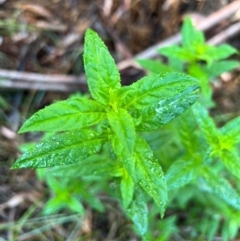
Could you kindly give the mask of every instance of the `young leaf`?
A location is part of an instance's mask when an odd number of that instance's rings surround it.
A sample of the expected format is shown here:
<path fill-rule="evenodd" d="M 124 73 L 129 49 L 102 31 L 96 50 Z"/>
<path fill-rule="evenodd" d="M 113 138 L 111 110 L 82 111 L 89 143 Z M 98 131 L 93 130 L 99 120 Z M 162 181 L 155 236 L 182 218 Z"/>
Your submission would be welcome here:
<path fill-rule="evenodd" d="M 126 210 L 132 201 L 134 192 L 134 183 L 130 175 L 125 171 L 124 170 L 123 176 L 121 178 L 121 185 L 120 183 L 121 192 L 123 203 L 123 208 Z"/>
<path fill-rule="evenodd" d="M 122 109 L 118 109 L 118 113 L 117 114 L 114 110 L 108 112 L 108 120 L 111 127 L 114 133 L 115 141 L 117 141 L 119 146 L 120 144 L 123 148 L 123 152 L 124 151 L 129 154 L 132 155 L 134 147 L 135 141 L 135 130 L 133 120 L 132 118 L 126 110 Z M 120 153 L 115 153 L 118 154 Z"/>
<path fill-rule="evenodd" d="M 84 54 L 84 62 L 85 70 L 87 78 L 88 86 L 91 94 L 94 99 L 104 104 L 109 104 L 109 90 L 112 89 L 113 91 L 120 88 L 120 76 L 116 65 L 114 61 L 107 48 L 99 36 L 92 30 L 88 29 L 85 35 Z"/>
<path fill-rule="evenodd" d="M 169 66 L 164 64 L 159 61 L 161 60 L 155 61 L 157 60 L 140 59 L 138 60 L 137 61 L 138 64 L 139 62 L 140 66 L 149 71 L 152 73 L 156 73 L 157 74 L 162 73 L 173 72 L 174 70 L 170 67 Z"/>
<path fill-rule="evenodd" d="M 194 28 L 193 24 L 192 23 L 190 18 L 188 17 L 186 17 L 183 24 L 181 31 L 182 37 L 182 42 L 183 48 L 190 49 L 194 46 L 198 46 L 203 45 L 205 41 L 204 36 L 202 32 Z"/>
<path fill-rule="evenodd" d="M 165 179 L 161 167 L 153 156 L 152 151 L 146 142 L 142 138 L 138 136 L 136 139 L 136 144 L 133 156 L 131 157 L 124 157 L 124 156 L 120 158 L 120 162 L 126 169 L 129 174 L 132 178 L 135 184 L 138 184 L 147 193 L 152 197 L 160 209 L 162 217 L 165 210 L 168 198 L 167 193 L 167 187 Z"/>
<path fill-rule="evenodd" d="M 99 104 L 95 101 L 90 100 L 81 98 L 71 98 L 64 101 L 57 102 L 41 110 L 36 113 L 29 119 L 24 123 L 19 132 L 20 133 L 31 131 L 47 131 L 51 132 L 66 131 L 75 129 L 79 129 L 91 126 L 96 124 L 100 122 L 106 118 L 105 109 Z"/>
<path fill-rule="evenodd" d="M 199 96 L 200 90 L 198 86 L 190 86 L 182 92 L 173 96 L 165 98 L 161 98 L 155 107 L 155 109 L 151 108 L 148 109 L 148 111 L 143 112 L 144 109 L 134 110 L 133 113 L 133 117 L 141 120 L 141 124 L 140 122 L 136 127 L 136 130 L 141 131 L 145 131 L 154 130 L 168 123 L 175 118 L 181 114 L 187 109 L 196 101 Z"/>
<path fill-rule="evenodd" d="M 70 164 L 78 162 L 99 151 L 106 139 L 97 135 L 91 131 L 82 131 L 78 130 L 78 131 L 67 132 L 52 136 L 49 138 L 39 143 L 32 149 L 26 153 L 25 153 L 16 161 L 12 167 L 12 169 L 23 168 L 38 168 Z"/>
<path fill-rule="evenodd" d="M 202 168 L 201 173 L 204 179 L 201 188 L 206 191 L 212 193 L 216 195 L 223 200 L 228 204 L 237 210 L 240 210 L 240 198 L 239 194 L 235 191 L 226 179 L 225 179 L 215 172 L 209 167 L 204 166 L 206 167 Z"/>
<path fill-rule="evenodd" d="M 158 50 L 158 51 L 160 54 L 169 58 L 175 59 L 179 60 L 183 62 L 184 61 L 193 61 L 197 58 L 195 53 L 192 51 L 187 50 L 189 49 L 185 49 L 181 47 L 180 47 L 177 45 L 171 45 L 173 46 L 165 47 L 164 47 Z"/>

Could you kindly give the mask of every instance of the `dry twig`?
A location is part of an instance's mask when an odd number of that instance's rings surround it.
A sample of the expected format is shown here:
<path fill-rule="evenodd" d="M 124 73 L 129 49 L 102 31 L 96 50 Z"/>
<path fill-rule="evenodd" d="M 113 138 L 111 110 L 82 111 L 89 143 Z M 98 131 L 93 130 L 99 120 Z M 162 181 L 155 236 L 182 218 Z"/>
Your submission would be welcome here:
<path fill-rule="evenodd" d="M 47 75 L 32 73 L 12 71 L 0 69 L 0 88 L 23 89 L 35 89 L 42 90 L 63 91 L 67 92 L 71 91 L 80 90 L 87 90 L 86 80 L 84 75 L 78 76 L 54 75 Z M 134 60 L 136 59 L 153 58 L 157 56 L 158 54 L 156 50 L 157 49 L 162 47 L 180 43 L 181 39 L 180 32 L 171 37 L 159 43 L 148 48 L 142 52 L 134 56 L 133 58 L 122 61 L 118 65 L 119 70 L 122 70 L 132 66 L 138 67 Z M 207 17 L 201 22 L 196 26 L 199 30 L 205 31 L 209 29 L 222 21 L 227 18 L 232 16 L 239 10 L 240 6 L 240 0 L 237 0 L 219 10 Z M 234 36 L 240 29 L 240 23 L 236 23 L 225 30 L 221 33 L 212 38 L 208 43 L 214 44 L 218 44 L 224 41 L 228 38 Z"/>

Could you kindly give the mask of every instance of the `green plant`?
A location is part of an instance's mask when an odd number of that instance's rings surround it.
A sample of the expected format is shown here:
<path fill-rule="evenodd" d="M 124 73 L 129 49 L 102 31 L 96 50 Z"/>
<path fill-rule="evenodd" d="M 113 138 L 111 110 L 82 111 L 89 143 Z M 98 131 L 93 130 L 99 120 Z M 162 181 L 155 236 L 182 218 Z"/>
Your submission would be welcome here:
<path fill-rule="evenodd" d="M 86 178 L 93 175 L 103 177 L 107 175 L 120 179 L 119 187 L 121 195 L 121 200 L 123 208 L 134 223 L 140 235 L 144 236 L 147 231 L 147 218 L 148 212 L 145 192 L 154 200 L 162 217 L 166 208 L 168 197 L 166 180 L 160 164 L 153 154 L 152 150 L 142 136 L 140 132 L 154 130 L 169 122 L 181 114 L 195 102 L 199 95 L 200 88 L 198 82 L 195 78 L 180 73 L 158 74 L 145 77 L 130 86 L 121 87 L 119 74 L 116 66 L 105 45 L 94 31 L 88 30 L 85 35 L 84 62 L 89 89 L 93 99 L 74 97 L 64 101 L 57 102 L 36 113 L 28 120 L 24 124 L 18 132 L 22 133 L 32 131 L 42 131 L 56 133 L 41 142 L 20 157 L 11 168 L 39 168 L 52 167 L 51 171 L 55 173 L 62 172 L 71 176 L 80 173 L 84 183 Z M 76 198 L 72 196 L 74 203 L 67 203 L 68 191 L 63 193 L 67 195 L 62 198 L 60 188 L 52 178 L 48 182 L 59 198 L 52 199 L 48 205 L 52 209 L 57 202 L 57 208 L 61 208 L 60 201 L 73 210 L 82 211 L 80 204 L 76 204 Z M 100 155 L 107 155 L 108 157 L 102 159 Z M 82 193 L 77 190 L 77 194 Z"/>
<path fill-rule="evenodd" d="M 176 71 L 185 72 L 192 76 L 197 78 L 200 82 L 202 93 L 204 100 L 205 105 L 209 107 L 213 105 L 212 98 L 211 100 L 212 93 L 212 89 L 208 86 L 210 85 L 209 80 L 214 82 L 214 78 L 220 75 L 225 72 L 230 71 L 234 69 L 239 66 L 239 62 L 234 60 L 225 60 L 230 56 L 237 53 L 237 50 L 229 45 L 225 44 L 217 46 L 212 46 L 205 43 L 205 39 L 203 34 L 200 30 L 195 29 L 190 19 L 191 18 L 186 17 L 184 21 L 181 31 L 182 37 L 182 46 L 174 45 L 170 46 L 159 49 L 158 52 L 162 55 L 168 58 L 168 64 L 165 64 L 159 61 L 154 60 L 140 59 L 136 61 L 144 68 L 148 70 L 153 73 L 164 73 Z"/>
<path fill-rule="evenodd" d="M 182 225 L 192 228 L 186 236 L 195 240 L 197 238 L 201 239 L 213 240 L 216 235 L 220 235 L 226 241 L 230 240 L 237 236 L 240 225 L 239 213 L 240 195 L 239 183 L 240 159 L 239 145 L 240 141 L 240 116 L 234 119 L 226 122 L 224 126 L 220 128 L 215 125 L 215 117 L 210 116 L 207 109 L 213 102 L 211 98 L 212 92 L 209 80 L 224 72 L 236 68 L 240 63 L 236 61 L 223 60 L 237 51 L 229 45 L 223 45 L 216 47 L 210 46 L 204 43 L 204 37 L 202 33 L 194 28 L 189 18 L 184 21 L 182 32 L 182 36 L 183 40 L 182 47 L 177 46 L 167 47 L 158 51 L 169 59 L 168 65 L 162 63 L 158 61 L 148 60 L 137 60 L 140 64 L 152 73 L 168 73 L 175 70 L 184 71 L 199 79 L 203 93 L 200 101 L 202 104 L 197 103 L 180 116 L 159 130 L 152 133 L 146 133 L 144 137 L 154 151 L 154 155 L 159 159 L 165 175 L 169 191 L 169 196 L 168 209 L 174 212 L 173 210 L 184 212 L 187 216 Z M 154 217 L 150 221 L 152 230 L 156 230 L 159 224 Z M 162 240 L 162 232 L 150 240 Z M 172 225 L 173 228 L 177 223 L 177 219 Z M 181 233 L 180 229 L 177 233 Z M 151 232 L 147 235 L 151 236 Z"/>

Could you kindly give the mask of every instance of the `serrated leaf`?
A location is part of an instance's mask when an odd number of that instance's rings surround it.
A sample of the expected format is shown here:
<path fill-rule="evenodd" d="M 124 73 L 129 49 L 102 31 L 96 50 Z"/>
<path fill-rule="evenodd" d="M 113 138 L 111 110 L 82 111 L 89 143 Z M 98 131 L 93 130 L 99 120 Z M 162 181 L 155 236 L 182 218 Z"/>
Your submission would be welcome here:
<path fill-rule="evenodd" d="M 54 166 L 61 165 L 66 165 L 81 161 L 91 155 L 98 152 L 101 148 L 106 139 L 97 135 L 91 131 L 87 131 L 75 130 L 75 131 L 57 134 L 39 143 L 32 149 L 26 153 L 25 153 L 16 161 L 12 167 L 12 169 L 23 168 L 38 168 Z"/>
<path fill-rule="evenodd" d="M 117 164 L 113 162 L 112 162 L 110 158 L 102 154 L 94 154 L 85 159 L 81 161 L 81 165 L 78 164 L 80 163 L 75 163 L 67 165 L 61 166 L 56 166 L 46 169 L 44 169 L 47 175 L 51 175 L 55 177 L 74 177 L 76 178 L 86 176 L 97 176 L 101 175 L 101 178 L 103 178 L 103 174 L 107 175 L 112 173 L 115 168 L 117 168 Z"/>
<path fill-rule="evenodd" d="M 92 30 L 88 29 L 85 35 L 84 54 L 84 58 L 85 74 L 86 72 L 88 86 L 91 94 L 94 99 L 104 104 L 109 104 L 109 89 L 115 90 L 120 88 L 120 76 L 116 65 L 114 61 L 107 48 L 99 36 Z"/>
<path fill-rule="evenodd" d="M 126 97 L 125 95 L 125 100 L 123 104 L 125 108 L 130 109 L 138 109 L 143 112 L 151 108 L 156 108 L 156 106 L 160 101 L 177 95 L 190 88 L 192 93 L 192 87 L 195 87 L 195 89 L 199 86 L 199 82 L 194 78 L 184 74 L 180 73 L 169 73 L 167 74 L 154 74 L 145 77 L 128 87 Z"/>
<path fill-rule="evenodd" d="M 19 133 L 22 133 L 30 131 L 47 131 L 51 132 L 66 131 L 75 129 L 79 129 L 95 125 L 105 119 L 106 117 L 105 109 L 99 104 L 95 101 L 90 100 L 81 98 L 71 98 L 64 101 L 60 101 L 53 104 L 37 112 L 30 118 L 25 122 L 19 131 Z"/>
<path fill-rule="evenodd" d="M 195 103 L 192 107 L 192 109 L 195 119 L 205 138 L 210 145 L 214 148 L 218 148 L 219 138 L 219 134 L 215 124 L 213 120 L 208 114 L 205 108 L 203 108 L 201 104 L 197 103 Z"/>
<path fill-rule="evenodd" d="M 121 176 L 121 181 L 120 186 L 122 198 L 123 204 L 123 208 L 126 210 L 132 201 L 134 192 L 134 183 L 130 175 L 125 171 L 123 174 L 122 178 Z"/>
<path fill-rule="evenodd" d="M 138 136 L 136 140 L 136 146 L 132 157 L 124 157 L 120 158 L 120 161 L 127 171 L 132 178 L 135 184 L 137 184 L 147 193 L 152 197 L 158 206 L 160 210 L 161 215 L 163 216 L 168 198 L 167 193 L 167 187 L 163 172 L 161 167 L 157 161 L 153 156 L 152 151 L 146 142 L 142 138 Z"/>
<path fill-rule="evenodd" d="M 215 172 L 209 167 L 206 167 L 202 168 L 201 173 L 204 179 L 201 184 L 201 187 L 204 191 L 212 193 L 216 195 L 224 201 L 229 205 L 238 210 L 240 210 L 240 198 L 239 194 L 235 191 L 228 181 L 219 175 L 220 174 Z"/>
<path fill-rule="evenodd" d="M 238 178 L 240 178 L 240 159 L 237 154 L 238 153 L 234 153 L 234 151 L 230 152 L 229 150 L 222 150 L 221 152 L 221 156 L 220 156 L 222 161 L 228 170 L 234 175 Z"/>
<path fill-rule="evenodd" d="M 191 48 L 194 46 L 196 46 L 203 45 L 205 41 L 204 36 L 202 32 L 194 28 L 194 27 L 190 18 L 188 17 L 187 16 L 184 20 L 184 21 L 183 25 L 181 29 L 182 39 L 182 44 L 184 48 Z"/>
<path fill-rule="evenodd" d="M 141 120 L 140 124 L 136 126 L 136 130 L 141 131 L 145 131 L 154 130 L 168 123 L 181 114 L 186 110 L 198 99 L 200 92 L 199 86 L 195 85 L 187 87 L 182 93 L 169 97 L 161 98 L 153 110 L 153 108 L 148 109 L 145 113 L 142 108 L 142 110 L 137 110 L 133 111 L 133 117 Z"/>
<path fill-rule="evenodd" d="M 148 211 L 146 203 L 142 200 L 137 200 L 133 202 L 132 202 L 131 206 L 127 211 L 128 216 L 130 217 L 134 224 L 138 232 L 141 236 L 144 236 L 146 234 L 148 227 Z"/>
<path fill-rule="evenodd" d="M 139 62 L 140 66 L 149 71 L 152 73 L 156 73 L 157 74 L 162 73 L 173 72 L 174 70 L 170 67 L 169 66 L 164 64 L 159 61 L 161 60 L 155 61 L 157 60 L 140 59 L 138 59 L 137 62 L 138 64 Z"/>
<path fill-rule="evenodd" d="M 167 182 L 168 190 L 173 189 L 179 188 L 187 184 L 193 180 L 197 175 L 199 166 L 200 164 L 195 161 L 191 160 L 187 160 L 181 159 L 176 161 L 170 166 L 170 167 L 166 173 L 165 177 Z"/>
<path fill-rule="evenodd" d="M 118 109 L 118 114 L 114 111 L 109 111 L 107 115 L 108 115 L 108 120 L 111 127 L 114 133 L 115 142 L 116 140 L 120 146 L 121 145 L 123 149 L 121 150 L 123 151 L 130 155 L 132 155 L 135 143 L 135 129 L 132 117 L 130 115 L 125 109 Z M 118 154 L 120 153 L 115 153 Z"/>

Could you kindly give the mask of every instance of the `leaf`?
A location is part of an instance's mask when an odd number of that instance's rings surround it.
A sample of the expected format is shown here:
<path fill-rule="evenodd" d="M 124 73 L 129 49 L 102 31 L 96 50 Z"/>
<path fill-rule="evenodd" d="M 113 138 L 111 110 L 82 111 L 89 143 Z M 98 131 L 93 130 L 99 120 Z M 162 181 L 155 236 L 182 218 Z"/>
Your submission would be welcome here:
<path fill-rule="evenodd" d="M 195 120 L 192 113 L 191 109 L 190 108 L 182 114 L 177 120 L 177 126 L 180 138 L 182 139 L 180 140 L 185 149 L 186 153 L 190 155 L 190 156 L 194 155 L 197 151 L 199 147 L 198 136 L 197 136 L 195 131 L 197 127 L 196 124 Z"/>
<path fill-rule="evenodd" d="M 65 131 L 84 128 L 87 127 L 92 126 L 100 122 L 106 118 L 105 109 L 101 105 L 94 101 L 86 99 L 80 98 L 71 98 L 64 101 L 57 102 L 41 110 L 34 114 L 31 118 L 26 121 L 19 131 L 21 133 L 31 131 L 47 131 L 52 132 Z"/>
<path fill-rule="evenodd" d="M 225 59 L 231 56 L 232 55 L 237 53 L 237 50 L 231 46 L 227 44 L 223 44 L 216 47 L 217 46 L 212 46 L 208 45 L 206 48 L 205 52 L 203 53 L 205 56 L 209 56 L 212 60 L 220 60 Z"/>
<path fill-rule="evenodd" d="M 204 179 L 202 183 L 201 182 L 201 187 L 204 191 L 215 194 L 216 195 L 223 200 L 229 205 L 236 209 L 236 210 L 240 210 L 240 197 L 227 180 L 220 176 L 219 173 L 214 172 L 211 168 L 212 167 L 206 167 L 202 168 L 201 173 Z"/>
<path fill-rule="evenodd" d="M 214 122 L 213 121 L 213 120 L 208 114 L 206 110 L 199 104 L 197 103 L 193 105 L 192 110 L 197 123 L 203 134 L 208 143 L 216 150 L 218 148 L 219 138 L 219 134 Z"/>
<path fill-rule="evenodd" d="M 138 64 L 139 62 L 140 66 L 149 71 L 152 73 L 156 73 L 157 74 L 162 73 L 173 72 L 174 70 L 170 67 L 169 66 L 164 64 L 159 61 L 154 60 L 142 59 L 138 59 L 137 62 Z"/>
<path fill-rule="evenodd" d="M 152 197 L 160 209 L 162 217 L 165 210 L 168 198 L 167 193 L 167 187 L 163 172 L 161 167 L 153 156 L 152 151 L 146 142 L 142 138 L 138 136 L 136 139 L 136 144 L 133 156 L 131 157 L 124 157 L 124 156 L 120 158 L 120 162 L 127 171 L 132 178 L 135 184 L 137 184 L 147 193 Z"/>
<path fill-rule="evenodd" d="M 194 28 L 193 24 L 192 23 L 190 18 L 188 17 L 187 16 L 184 20 L 184 21 L 183 25 L 181 29 L 182 39 L 182 44 L 183 48 L 191 48 L 194 46 L 196 46 L 203 45 L 205 41 L 204 36 L 202 32 Z"/>
<path fill-rule="evenodd" d="M 164 47 L 158 50 L 158 52 L 162 55 L 172 59 L 176 59 L 182 61 L 193 61 L 197 58 L 195 53 L 194 51 L 190 51 L 187 49 L 182 48 L 177 45 L 171 45 L 173 46 Z"/>
<path fill-rule="evenodd" d="M 233 143 L 231 144 L 236 144 L 240 142 L 240 116 L 233 119 L 234 120 L 229 121 L 222 127 L 220 131 L 222 134 L 227 136 L 227 140 L 231 141 Z"/>
<path fill-rule="evenodd" d="M 134 183 L 130 175 L 125 171 L 122 177 L 121 178 L 121 185 L 120 183 L 121 192 L 123 203 L 123 208 L 126 210 L 132 201 L 134 192 Z"/>
<path fill-rule="evenodd" d="M 64 208 L 64 203 L 56 197 L 54 197 L 52 198 L 46 202 L 45 206 L 44 207 L 43 214 L 45 215 L 49 215 L 55 213 L 56 213 L 63 208 Z"/>
<path fill-rule="evenodd" d="M 143 112 L 151 108 L 155 108 L 161 100 L 164 100 L 168 98 L 173 97 L 189 89 L 192 91 L 193 86 L 195 89 L 199 87 L 199 82 L 194 78 L 184 74 L 180 73 L 169 73 L 167 74 L 154 74 L 145 77 L 136 82 L 127 88 L 127 92 L 125 97 L 125 101 L 123 103 L 124 107 L 128 109 L 138 109 Z"/>
<path fill-rule="evenodd" d="M 85 35 L 84 54 L 83 59 L 84 57 L 84 62 L 85 70 L 87 78 L 88 86 L 91 94 L 94 99 L 104 104 L 109 104 L 109 90 L 112 89 L 113 91 L 120 88 L 120 76 L 116 65 L 114 61 L 107 48 L 99 36 L 92 30 L 88 29 Z"/>
<path fill-rule="evenodd" d="M 85 159 L 81 160 L 81 164 L 80 166 L 78 162 L 72 164 L 60 166 L 56 166 L 46 169 L 38 169 L 41 170 L 45 170 L 45 171 L 47 175 L 51 175 L 57 177 L 65 177 L 63 178 L 70 177 L 68 178 L 74 177 L 76 178 L 86 176 L 93 176 L 97 178 L 98 174 L 103 180 L 103 174 L 108 175 L 108 171 L 110 175 L 117 166 L 117 164 L 113 162 L 110 158 L 105 155 L 101 153 L 102 154 L 96 154 L 92 155 Z"/>
<path fill-rule="evenodd" d="M 169 97 L 163 98 L 159 101 L 155 107 L 155 109 L 150 109 L 149 108 L 147 112 L 142 113 L 142 110 L 137 110 L 133 111 L 133 117 L 141 120 L 140 124 L 136 126 L 136 130 L 141 131 L 146 131 L 158 129 L 160 127 L 168 123 L 181 114 L 186 110 L 197 100 L 199 96 L 200 90 L 198 86 L 189 86 L 189 87 L 179 94 Z"/>
<path fill-rule="evenodd" d="M 54 166 L 61 165 L 66 165 L 78 162 L 99 151 L 106 139 L 102 137 L 97 135 L 92 131 L 84 131 L 75 131 L 58 134 L 51 137 L 39 143 L 32 149 L 26 153 L 25 153 L 16 161 L 12 167 L 12 169 L 25 168 L 38 168 Z"/>
<path fill-rule="evenodd" d="M 168 190 L 173 189 L 179 188 L 187 184 L 193 180 L 197 175 L 199 167 L 200 164 L 195 161 L 191 160 L 179 159 L 172 164 L 166 173 L 165 177 L 167 182 Z"/>
<path fill-rule="evenodd" d="M 72 211 L 80 214 L 84 214 L 84 208 L 79 200 L 78 201 L 75 197 L 71 197 L 67 200 L 66 204 L 66 208 L 67 207 Z"/>
<path fill-rule="evenodd" d="M 118 113 L 117 114 L 114 110 L 108 112 L 108 120 L 111 127 L 114 133 L 114 137 L 118 144 L 122 146 L 122 151 L 124 151 L 128 154 L 132 155 L 135 143 L 135 130 L 133 120 L 132 118 L 126 110 L 122 109 L 118 109 Z M 117 153 L 115 154 L 120 154 L 118 153 Z"/>
<path fill-rule="evenodd" d="M 208 96 L 210 96 L 211 98 L 212 91 L 209 80 L 209 78 L 205 72 L 204 71 L 202 66 L 197 64 L 198 63 L 195 63 L 191 65 L 190 64 L 188 70 L 190 75 L 200 80 L 200 84 L 202 93 L 205 98 Z"/>
<path fill-rule="evenodd" d="M 202 66 L 202 71 L 208 75 L 210 79 L 211 78 L 214 78 L 220 76 L 222 73 L 231 71 L 232 70 L 238 67 L 240 64 L 238 61 L 230 60 L 224 60 L 216 62 L 215 62 L 210 65 L 204 66 Z"/>
<path fill-rule="evenodd" d="M 238 153 L 231 152 L 227 150 L 222 150 L 221 152 L 221 156 L 220 156 L 222 161 L 228 170 L 234 175 L 238 178 L 240 178 L 240 160 L 237 154 Z"/>
<path fill-rule="evenodd" d="M 128 216 L 130 217 L 134 224 L 138 232 L 141 236 L 144 236 L 146 234 L 148 227 L 148 211 L 146 203 L 142 200 L 138 199 L 138 200 L 132 202 L 131 206 L 127 211 Z"/>

